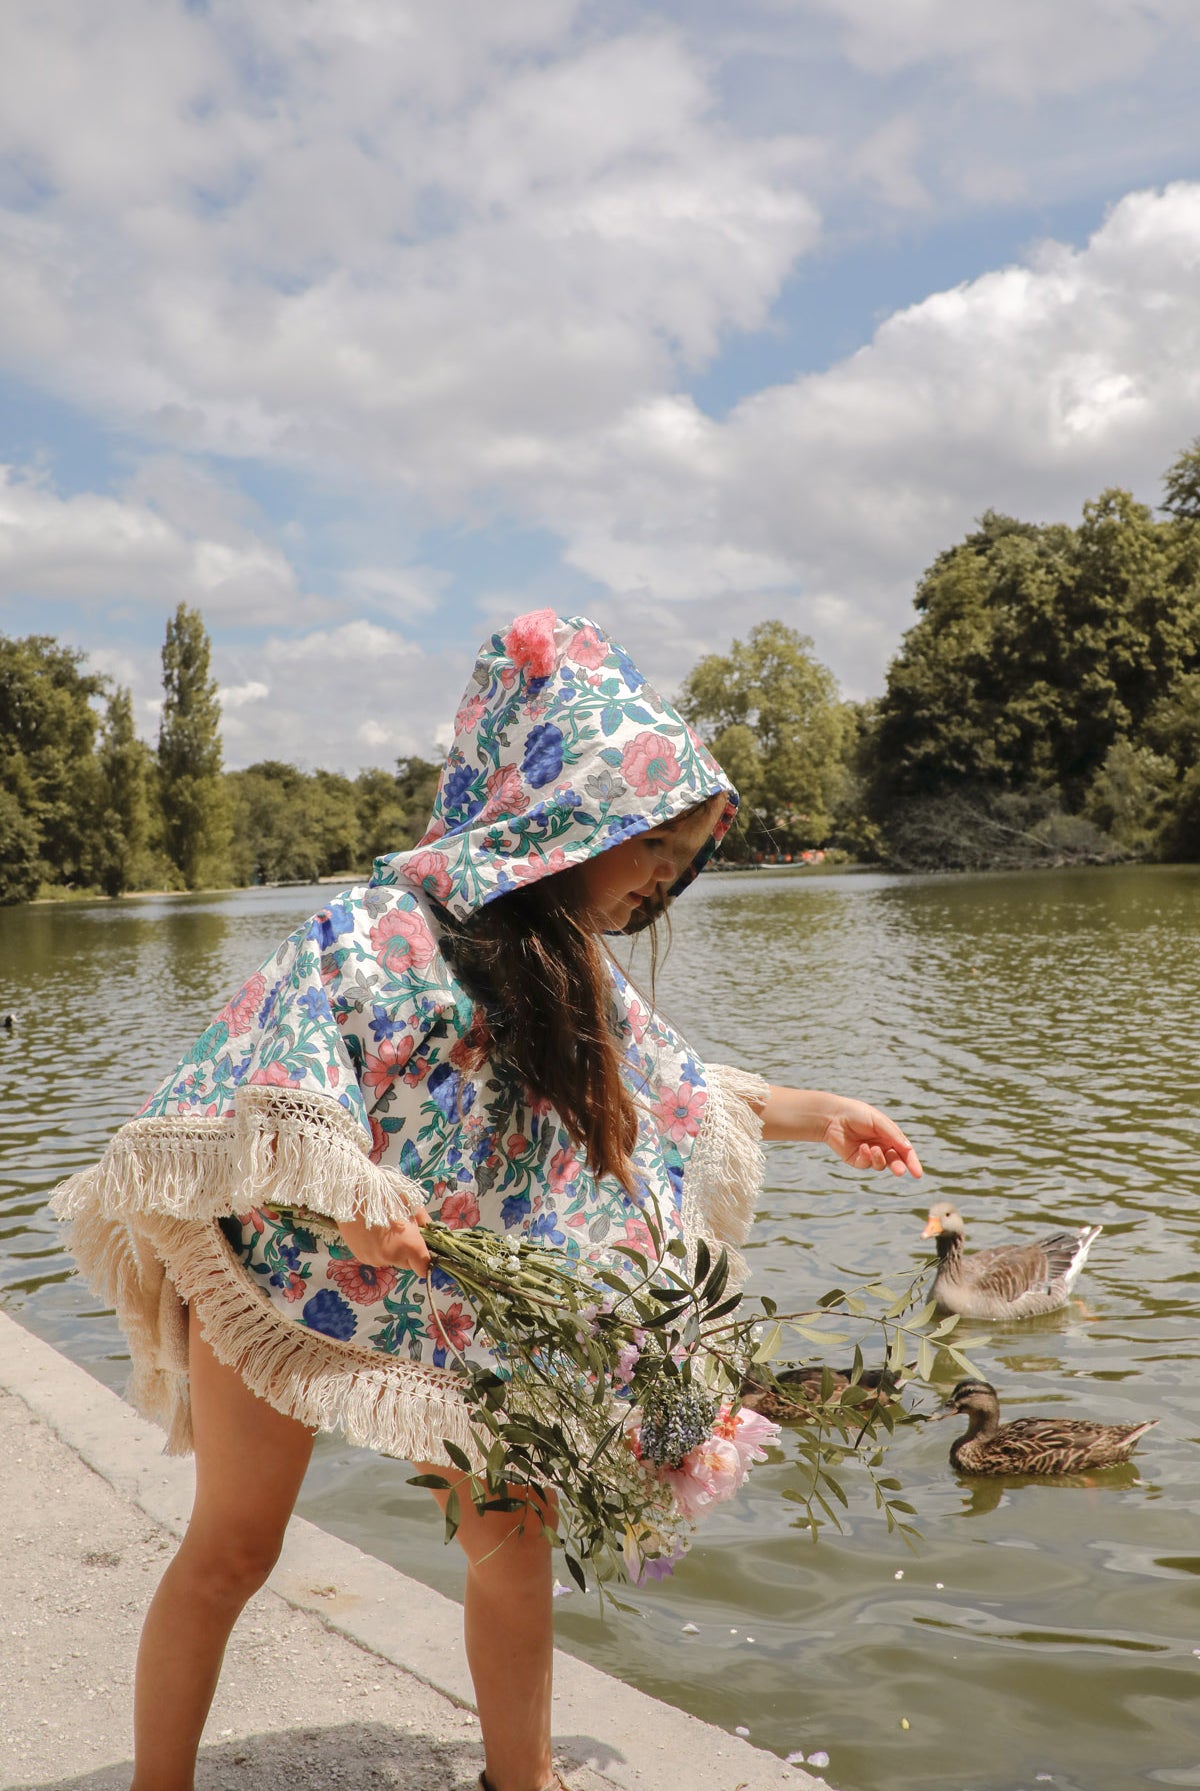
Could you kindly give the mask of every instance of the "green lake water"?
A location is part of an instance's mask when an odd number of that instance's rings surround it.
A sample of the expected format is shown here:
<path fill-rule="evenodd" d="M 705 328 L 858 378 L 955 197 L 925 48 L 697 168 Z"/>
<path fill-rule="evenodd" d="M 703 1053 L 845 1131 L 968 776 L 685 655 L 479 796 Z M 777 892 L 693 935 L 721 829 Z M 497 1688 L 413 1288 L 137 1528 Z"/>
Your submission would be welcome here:
<path fill-rule="evenodd" d="M 780 1493 L 789 1480 L 785 1456 L 756 1469 L 742 1496 L 713 1516 L 675 1579 L 631 1597 L 636 1615 L 607 1614 L 576 1592 L 556 1605 L 561 1643 L 606 1670 L 779 1752 L 826 1750 L 829 1780 L 843 1791 L 1126 1791 L 1133 1785 L 1200 1786 L 1200 1259 L 1200 871 L 1141 868 L 971 878 L 813 877 L 784 873 L 705 876 L 678 906 L 658 1002 L 704 1055 L 752 1067 L 772 1080 L 835 1088 L 884 1105 L 910 1131 L 928 1169 L 924 1183 L 853 1173 L 816 1148 L 774 1145 L 751 1251 L 755 1287 L 793 1308 L 853 1279 L 905 1277 L 921 1264 L 923 1211 L 935 1198 L 953 1199 L 968 1219 L 968 1249 L 1092 1220 L 1105 1226 L 1071 1308 L 1048 1319 L 993 1328 L 971 1352 L 1009 1410 L 1123 1421 L 1159 1416 L 1132 1466 L 1081 1485 L 962 1482 L 946 1463 L 953 1424 L 905 1427 L 888 1456 L 923 1532 L 915 1555 L 884 1529 L 865 1487 L 853 1488 L 844 1530 L 813 1543 Z M 55 1181 L 91 1160 L 253 966 L 329 891 L 289 890 L 0 910 L 0 1011 L 16 1010 L 17 1030 L 0 1036 L 0 1305 L 114 1387 L 126 1371 L 120 1332 L 73 1275 L 43 1203 Z M 427 1500 L 399 1466 L 324 1438 L 300 1503 L 304 1515 L 455 1596 L 462 1576 Z M 938 1394 L 916 1388 L 910 1401 L 932 1410 Z M 945 1357 L 942 1394 L 957 1376 Z"/>

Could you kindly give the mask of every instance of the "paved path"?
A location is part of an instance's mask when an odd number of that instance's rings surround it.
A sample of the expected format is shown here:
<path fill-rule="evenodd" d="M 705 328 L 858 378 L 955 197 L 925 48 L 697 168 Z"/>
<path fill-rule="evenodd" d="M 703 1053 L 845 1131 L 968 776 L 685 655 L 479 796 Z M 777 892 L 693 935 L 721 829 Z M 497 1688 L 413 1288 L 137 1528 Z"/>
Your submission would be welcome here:
<path fill-rule="evenodd" d="M 132 1669 L 142 1614 L 191 1506 L 191 1465 L 161 1455 L 161 1435 L 91 1376 L 0 1313 L 0 1509 L 4 1514 L 0 1617 L 0 1791 L 128 1791 Z M 196 1791 L 466 1791 L 475 1784 L 482 1755 L 460 1641 L 461 1612 L 453 1602 L 298 1518 L 293 1520 L 281 1565 L 236 1628 L 202 1751 Z M 556 1659 L 556 1738 L 573 1791 L 825 1791 L 822 1780 L 632 1689 L 561 1652 Z"/>

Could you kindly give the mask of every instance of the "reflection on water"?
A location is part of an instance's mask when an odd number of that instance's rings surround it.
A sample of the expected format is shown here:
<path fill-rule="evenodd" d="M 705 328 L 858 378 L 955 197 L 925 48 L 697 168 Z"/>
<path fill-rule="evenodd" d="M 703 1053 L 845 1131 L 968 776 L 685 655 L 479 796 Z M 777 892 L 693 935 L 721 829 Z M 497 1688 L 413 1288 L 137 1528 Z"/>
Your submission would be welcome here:
<path fill-rule="evenodd" d="M 925 1207 L 951 1198 L 967 1219 L 968 1249 L 1092 1220 L 1105 1225 L 1071 1306 L 1043 1320 L 963 1331 L 1008 1414 L 1046 1412 L 1124 1422 L 1160 1415 L 1133 1464 L 1079 1485 L 958 1479 L 947 1464 L 955 1423 L 903 1427 L 890 1454 L 924 1532 L 917 1555 L 886 1534 L 862 1488 L 853 1493 L 845 1532 L 813 1545 L 781 1495 L 783 1460 L 758 1470 L 740 1499 L 714 1516 L 677 1579 L 634 1599 L 639 1615 L 601 1618 L 577 1593 L 557 1604 L 563 1642 L 604 1668 L 780 1751 L 827 1749 L 831 1781 L 850 1791 L 1010 1791 L 1041 1781 L 1065 1791 L 1124 1791 L 1133 1783 L 1200 1784 L 1200 1670 L 1197 1279 L 1196 1066 L 1200 1056 L 1200 874 L 1164 868 L 981 878 L 706 876 L 679 906 L 659 999 L 704 1054 L 753 1066 L 772 1079 L 841 1088 L 886 1105 L 911 1132 L 929 1171 L 924 1184 L 862 1176 L 803 1146 L 773 1146 L 752 1257 L 759 1287 L 799 1305 L 836 1281 L 916 1270 Z M 254 964 L 321 898 L 300 890 L 0 912 L 0 1011 L 18 1011 L 18 1031 L 0 1035 L 0 1300 L 108 1382 L 123 1378 L 120 1335 L 71 1274 L 42 1206 L 47 1188 L 94 1156 Z M 306 1515 L 452 1593 L 461 1585 L 456 1555 L 436 1550 L 426 1494 L 405 1484 L 405 1469 L 327 1440 L 319 1448 L 303 1504 Z M 917 1389 L 912 1400 L 932 1412 L 939 1396 Z M 946 1357 L 943 1395 L 959 1374 Z"/>

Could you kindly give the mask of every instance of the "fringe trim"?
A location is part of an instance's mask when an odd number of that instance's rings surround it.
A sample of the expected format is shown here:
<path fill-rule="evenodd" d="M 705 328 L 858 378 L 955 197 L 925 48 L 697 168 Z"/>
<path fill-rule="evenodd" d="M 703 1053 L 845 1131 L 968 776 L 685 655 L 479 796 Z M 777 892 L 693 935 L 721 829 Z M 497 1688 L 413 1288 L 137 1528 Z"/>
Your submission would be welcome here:
<path fill-rule="evenodd" d="M 766 1169 L 762 1146 L 762 1113 L 770 1086 L 755 1074 L 721 1064 L 705 1066 L 708 1096 L 701 1128 L 685 1172 L 684 1234 L 703 1236 L 712 1246 L 725 1248 L 729 1259 L 731 1287 L 741 1287 L 750 1273 L 741 1249 L 753 1220 Z"/>
<path fill-rule="evenodd" d="M 258 1204 L 310 1209 L 336 1221 L 353 1219 L 383 1225 L 405 1218 L 425 1203 L 426 1194 L 418 1184 L 396 1170 L 371 1162 L 362 1128 L 335 1100 L 309 1091 L 251 1086 L 237 1091 L 233 1115 L 219 1120 L 184 1116 L 137 1118 L 115 1134 L 99 1163 L 59 1184 L 50 1205 L 64 1221 L 97 1210 L 113 1217 L 156 1214 L 191 1220 L 208 1220 Z"/>
<path fill-rule="evenodd" d="M 479 1466 L 484 1457 L 472 1437 L 469 1407 L 456 1374 L 332 1339 L 284 1318 L 256 1290 L 234 1258 L 215 1223 L 145 1214 L 134 1226 L 95 1211 L 72 1220 L 67 1242 L 89 1282 L 116 1310 L 134 1362 L 126 1394 L 141 1413 L 167 1430 L 166 1454 L 189 1454 L 193 1446 L 187 1376 L 187 1307 L 221 1362 L 236 1369 L 252 1392 L 313 1430 L 341 1430 L 350 1442 L 406 1460 L 448 1465 L 445 1441 L 454 1442 Z"/>

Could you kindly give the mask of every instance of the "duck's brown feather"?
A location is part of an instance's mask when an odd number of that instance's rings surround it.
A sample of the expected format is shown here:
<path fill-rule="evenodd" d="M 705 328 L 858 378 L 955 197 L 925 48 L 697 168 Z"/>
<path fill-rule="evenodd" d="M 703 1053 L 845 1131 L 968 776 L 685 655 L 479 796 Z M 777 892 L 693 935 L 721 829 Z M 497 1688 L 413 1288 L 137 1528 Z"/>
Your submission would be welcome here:
<path fill-rule="evenodd" d="M 1108 1467 L 1127 1460 L 1136 1443 L 1159 1420 L 1153 1419 L 1131 1425 L 1106 1425 L 1086 1420 L 1018 1418 L 987 1434 L 961 1437 L 951 1448 L 951 1462 L 960 1472 L 982 1474 L 1066 1475 Z"/>

